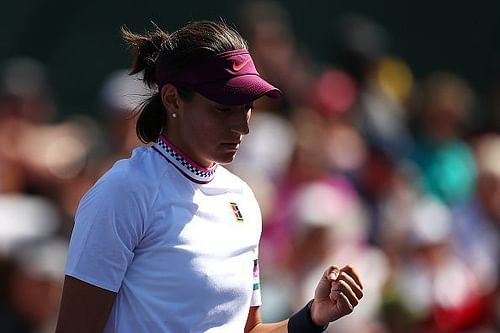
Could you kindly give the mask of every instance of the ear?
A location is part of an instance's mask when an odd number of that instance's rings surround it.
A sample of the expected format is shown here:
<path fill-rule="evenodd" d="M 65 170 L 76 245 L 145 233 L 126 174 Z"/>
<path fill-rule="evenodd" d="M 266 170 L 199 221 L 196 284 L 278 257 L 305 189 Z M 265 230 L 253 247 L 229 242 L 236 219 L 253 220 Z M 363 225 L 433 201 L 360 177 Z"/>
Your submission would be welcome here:
<path fill-rule="evenodd" d="M 174 114 L 178 114 L 183 104 L 182 100 L 179 95 L 177 88 L 174 85 L 167 83 L 162 88 L 160 93 L 162 101 L 164 107 L 170 115 Z"/>

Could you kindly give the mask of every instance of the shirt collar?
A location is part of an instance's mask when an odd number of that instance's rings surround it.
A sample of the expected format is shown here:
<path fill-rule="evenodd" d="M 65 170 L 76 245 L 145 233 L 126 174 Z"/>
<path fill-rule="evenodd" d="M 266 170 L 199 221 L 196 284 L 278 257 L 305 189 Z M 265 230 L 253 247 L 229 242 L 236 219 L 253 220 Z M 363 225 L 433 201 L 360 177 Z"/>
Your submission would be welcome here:
<path fill-rule="evenodd" d="M 217 163 L 213 167 L 207 168 L 201 167 L 180 151 L 174 146 L 161 134 L 153 147 L 159 152 L 175 167 L 187 178 L 194 182 L 203 184 L 211 181 L 214 177 L 217 166 Z"/>

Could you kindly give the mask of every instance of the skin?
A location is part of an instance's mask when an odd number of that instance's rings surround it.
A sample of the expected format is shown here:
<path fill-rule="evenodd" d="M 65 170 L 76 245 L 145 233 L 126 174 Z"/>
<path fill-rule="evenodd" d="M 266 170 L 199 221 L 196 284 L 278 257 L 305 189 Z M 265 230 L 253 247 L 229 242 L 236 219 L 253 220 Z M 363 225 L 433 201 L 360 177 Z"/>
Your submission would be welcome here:
<path fill-rule="evenodd" d="M 209 167 L 216 163 L 228 163 L 233 160 L 243 136 L 249 133 L 248 123 L 253 105 L 224 106 L 213 102 L 198 94 L 188 101 L 181 99 L 175 87 L 168 84 L 163 87 L 161 94 L 163 103 L 170 116 L 168 121 L 166 135 L 170 142 L 202 167 Z M 116 297 L 116 293 L 102 289 L 66 275 L 56 333 L 93 333 L 102 332 Z M 352 267 L 348 266 L 340 268 L 331 265 L 324 273 L 317 285 L 311 310 L 311 318 L 316 325 L 323 326 L 352 312 L 363 295 L 361 280 Z M 244 331 L 246 333 L 287 333 L 288 319 L 275 323 L 262 323 L 259 307 L 250 307 Z M 173 112 L 176 116 L 172 117 Z"/>
<path fill-rule="evenodd" d="M 350 314 L 363 296 L 362 285 L 358 275 L 351 266 L 345 266 L 341 268 L 334 266 L 330 266 L 323 274 L 316 288 L 311 310 L 311 320 L 318 326 L 322 327 L 348 314 Z M 263 324 L 260 318 L 259 307 L 251 307 L 245 329 L 245 333 L 287 333 L 288 319 L 277 323 Z"/>
<path fill-rule="evenodd" d="M 172 84 L 166 84 L 161 91 L 162 100 L 166 110 L 170 116 L 167 123 L 167 129 L 165 134 L 169 141 L 186 155 L 202 167 L 210 167 L 215 163 L 226 164 L 231 162 L 234 158 L 244 135 L 250 133 L 248 124 L 253 106 L 252 103 L 245 105 L 227 106 L 216 103 L 196 93 L 190 100 L 186 101 L 179 97 L 177 90 Z M 172 113 L 176 115 L 174 119 Z"/>

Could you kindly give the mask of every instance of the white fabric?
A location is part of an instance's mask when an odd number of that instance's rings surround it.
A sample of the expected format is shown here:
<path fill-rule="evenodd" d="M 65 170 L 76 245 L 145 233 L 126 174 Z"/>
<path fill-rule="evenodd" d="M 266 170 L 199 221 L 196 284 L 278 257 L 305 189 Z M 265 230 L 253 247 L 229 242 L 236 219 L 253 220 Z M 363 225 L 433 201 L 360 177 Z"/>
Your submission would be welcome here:
<path fill-rule="evenodd" d="M 162 155 L 152 148 L 143 147 L 135 149 L 131 158 L 117 162 L 94 186 L 83 198 L 78 209 L 65 273 L 93 285 L 118 293 L 104 332 L 136 333 L 231 332 L 243 332 L 250 306 L 261 305 L 259 284 L 255 288 L 254 261 L 258 255 L 258 246 L 261 230 L 260 210 L 250 189 L 245 183 L 221 166 L 217 168 L 214 179 L 207 184 L 198 184 L 189 180 Z M 235 203 L 244 220 L 239 222 L 230 203 Z"/>

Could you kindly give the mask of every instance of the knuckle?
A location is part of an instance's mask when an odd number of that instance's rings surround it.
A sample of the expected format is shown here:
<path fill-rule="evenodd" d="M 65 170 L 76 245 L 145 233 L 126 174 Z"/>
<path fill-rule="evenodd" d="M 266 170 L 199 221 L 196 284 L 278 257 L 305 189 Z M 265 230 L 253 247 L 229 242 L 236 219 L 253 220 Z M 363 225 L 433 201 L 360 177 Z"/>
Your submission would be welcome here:
<path fill-rule="evenodd" d="M 328 274 L 332 273 L 336 273 L 338 275 L 340 273 L 340 269 L 337 266 L 333 265 L 329 267 L 326 272 Z"/>
<path fill-rule="evenodd" d="M 353 312 L 354 308 L 354 306 L 349 303 L 347 303 L 344 308 L 345 308 L 345 311 L 343 311 L 347 314 L 349 314 Z"/>

